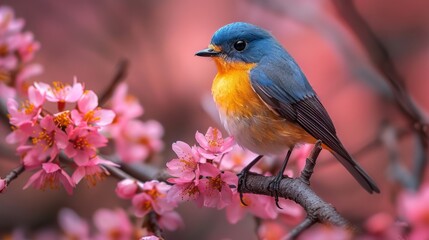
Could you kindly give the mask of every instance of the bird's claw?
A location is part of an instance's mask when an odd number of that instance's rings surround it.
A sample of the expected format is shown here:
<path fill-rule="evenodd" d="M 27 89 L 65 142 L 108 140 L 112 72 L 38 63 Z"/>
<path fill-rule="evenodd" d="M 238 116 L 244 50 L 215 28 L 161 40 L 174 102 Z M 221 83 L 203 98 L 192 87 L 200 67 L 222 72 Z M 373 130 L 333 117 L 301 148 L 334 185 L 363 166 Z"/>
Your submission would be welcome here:
<path fill-rule="evenodd" d="M 268 187 L 268 191 L 272 192 L 271 193 L 271 196 L 273 196 L 275 200 L 276 205 L 279 209 L 283 209 L 282 208 L 279 204 L 279 191 L 281 180 L 285 177 L 281 174 L 279 174 L 269 183 Z"/>
<path fill-rule="evenodd" d="M 239 193 L 240 201 L 244 206 L 247 206 L 243 199 L 243 189 L 246 188 L 246 182 L 248 174 L 248 170 L 244 169 L 238 174 L 238 187 L 237 189 Z"/>

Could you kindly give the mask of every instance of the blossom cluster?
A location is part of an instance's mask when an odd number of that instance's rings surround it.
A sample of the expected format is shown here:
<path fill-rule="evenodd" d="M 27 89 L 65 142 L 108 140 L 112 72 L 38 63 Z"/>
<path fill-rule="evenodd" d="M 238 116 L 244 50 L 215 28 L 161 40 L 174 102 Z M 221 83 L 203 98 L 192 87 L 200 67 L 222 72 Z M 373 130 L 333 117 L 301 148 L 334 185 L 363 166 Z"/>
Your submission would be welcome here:
<path fill-rule="evenodd" d="M 167 171 L 173 177 L 167 180 L 173 185 L 168 192 L 167 197 L 170 202 L 193 201 L 198 205 L 211 208 L 226 209 L 226 214 L 227 218 L 230 223 L 236 223 L 244 217 L 246 212 L 250 213 L 254 216 L 264 219 L 286 218 L 289 221 L 296 221 L 302 218 L 302 209 L 297 205 L 287 200 L 282 199 L 280 202 L 284 209 L 278 209 L 271 197 L 262 195 L 250 194 L 245 194 L 243 200 L 246 205 L 242 204 L 237 189 L 238 180 L 237 173 L 245 166 L 256 157 L 256 155 L 237 146 L 232 137 L 223 138 L 220 130 L 210 127 L 205 134 L 197 132 L 195 136 L 198 145 L 191 146 L 184 142 L 179 141 L 173 144 L 173 151 L 177 154 L 177 158 L 172 160 L 167 163 Z M 269 174 L 257 165 L 251 170 L 264 174 Z"/>
<path fill-rule="evenodd" d="M 157 223 L 162 229 L 166 229 L 172 231 L 177 229 L 183 226 L 183 221 L 179 214 L 174 210 L 177 206 L 177 202 L 168 201 L 167 194 L 171 187 L 171 186 L 165 183 L 154 180 L 148 181 L 143 183 L 133 179 L 124 179 L 117 184 L 116 191 L 117 196 L 123 199 L 127 199 L 131 200 L 132 206 L 132 211 L 136 217 L 142 218 L 149 217 L 149 214 L 154 214 L 156 218 Z"/>
<path fill-rule="evenodd" d="M 16 19 L 13 10 L 8 7 L 0 6 L 0 99 L 6 100 L 5 99 L 16 96 L 16 93 L 25 94 L 26 92 L 26 87 L 25 80 L 41 73 L 42 69 L 40 65 L 34 63 L 30 64 L 31 60 L 34 58 L 34 54 L 39 50 L 40 44 L 34 40 L 34 35 L 30 32 L 24 32 L 23 29 L 25 23 L 23 19 Z"/>
<path fill-rule="evenodd" d="M 112 239 L 121 240 L 138 239 L 146 234 L 137 226 L 133 224 L 128 215 L 122 208 L 111 209 L 101 208 L 94 213 L 91 222 L 81 217 L 71 209 L 64 208 L 60 210 L 58 217 L 58 225 L 60 229 L 51 228 L 47 228 L 38 231 L 31 234 L 31 239 L 65 239 L 94 240 Z M 10 239 L 29 239 L 28 235 L 25 229 L 21 228 L 17 228 L 9 236 Z"/>
<path fill-rule="evenodd" d="M 106 145 L 108 139 L 100 133 L 101 128 L 111 123 L 116 115 L 113 111 L 98 107 L 98 97 L 92 90 L 85 90 L 84 86 L 75 79 L 72 85 L 55 82 L 51 85 L 45 83 L 37 82 L 28 88 L 28 100 L 20 104 L 13 98 L 8 98 L 7 107 L 9 114 L 9 120 L 13 130 L 6 138 L 7 143 L 18 144 L 17 151 L 26 170 L 38 170 L 30 178 L 24 188 L 32 185 L 38 189 L 53 188 L 59 188 L 61 184 L 68 193 L 72 193 L 74 187 L 85 177 L 92 185 L 106 173 L 100 164 L 114 165 L 114 163 L 103 159 L 97 154 L 100 148 Z M 65 171 L 60 163 L 60 153 L 73 161 L 68 166 L 74 170 L 71 176 Z M 53 105 L 53 110 L 48 110 L 49 104 Z M 71 108 L 65 108 L 70 104 Z"/>
<path fill-rule="evenodd" d="M 121 83 L 115 90 L 111 100 L 111 108 L 116 114 L 116 116 L 113 123 L 108 126 L 104 131 L 108 136 L 114 139 L 116 153 L 121 161 L 128 163 L 132 163 L 141 162 L 146 160 L 163 149 L 163 143 L 161 139 L 163 135 L 163 128 L 161 124 L 154 120 L 142 121 L 138 119 L 144 112 L 143 108 L 135 96 L 133 96 L 128 93 L 128 87 L 125 83 Z"/>

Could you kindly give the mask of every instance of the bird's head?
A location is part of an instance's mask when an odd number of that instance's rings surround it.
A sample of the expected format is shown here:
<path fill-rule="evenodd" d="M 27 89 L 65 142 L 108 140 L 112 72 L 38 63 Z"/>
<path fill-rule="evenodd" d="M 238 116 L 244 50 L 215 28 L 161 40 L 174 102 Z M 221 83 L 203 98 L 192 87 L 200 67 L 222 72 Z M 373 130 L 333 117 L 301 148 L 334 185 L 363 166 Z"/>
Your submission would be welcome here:
<path fill-rule="evenodd" d="M 236 22 L 224 26 L 215 32 L 211 40 L 209 47 L 196 53 L 197 56 L 206 57 L 212 57 L 218 65 L 219 70 L 232 67 L 238 64 L 247 64 L 258 63 L 261 59 L 263 57 L 269 54 L 274 54 L 281 48 L 277 42 L 270 33 L 252 24 L 240 22 Z"/>

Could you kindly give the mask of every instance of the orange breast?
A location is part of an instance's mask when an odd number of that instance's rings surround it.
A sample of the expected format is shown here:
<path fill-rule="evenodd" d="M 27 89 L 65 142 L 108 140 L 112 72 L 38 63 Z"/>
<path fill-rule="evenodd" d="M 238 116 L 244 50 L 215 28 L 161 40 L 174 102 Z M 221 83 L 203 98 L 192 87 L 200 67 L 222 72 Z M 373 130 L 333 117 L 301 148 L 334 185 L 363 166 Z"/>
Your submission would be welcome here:
<path fill-rule="evenodd" d="M 213 82 L 212 89 L 212 93 L 221 115 L 224 124 L 228 132 L 235 137 L 236 141 L 241 145 L 257 153 L 262 154 L 271 153 L 282 150 L 286 147 L 294 145 L 301 142 L 314 142 L 315 140 L 298 125 L 290 122 L 272 111 L 259 97 L 254 91 L 251 85 L 249 77 L 249 72 L 257 64 L 235 63 L 225 63 L 221 59 L 215 59 L 218 68 L 218 72 Z"/>
<path fill-rule="evenodd" d="M 251 116 L 265 107 L 262 101 L 253 90 L 250 83 L 249 74 L 250 70 L 257 64 L 235 63 L 230 63 L 227 65 L 219 62 L 221 60 L 216 60 L 218 67 L 218 72 L 213 82 L 212 89 L 212 94 L 219 109 L 228 115 L 248 117 Z"/>

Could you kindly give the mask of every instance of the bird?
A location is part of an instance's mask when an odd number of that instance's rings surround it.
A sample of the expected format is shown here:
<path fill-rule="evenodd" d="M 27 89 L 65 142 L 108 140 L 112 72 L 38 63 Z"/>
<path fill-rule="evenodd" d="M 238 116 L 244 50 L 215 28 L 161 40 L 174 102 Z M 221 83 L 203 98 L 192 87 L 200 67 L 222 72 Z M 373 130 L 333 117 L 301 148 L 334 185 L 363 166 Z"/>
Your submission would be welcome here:
<path fill-rule="evenodd" d="M 239 185 L 243 183 L 243 179 L 254 165 L 265 155 L 270 155 L 283 153 L 288 150 L 280 171 L 270 185 L 278 207 L 278 188 L 288 161 L 294 147 L 306 143 L 314 144 L 317 140 L 322 142 L 322 148 L 330 151 L 351 174 L 364 189 L 370 193 L 379 193 L 380 191 L 373 179 L 354 161 L 337 136 L 336 130 L 330 117 L 301 69 L 293 58 L 281 45 L 270 32 L 252 24 L 243 22 L 234 22 L 219 28 L 212 37 L 208 47 L 195 53 L 196 56 L 212 58 L 216 64 L 217 72 L 212 84 L 211 92 L 222 122 L 227 132 L 232 136 L 239 145 L 259 155 L 240 173 Z"/>

